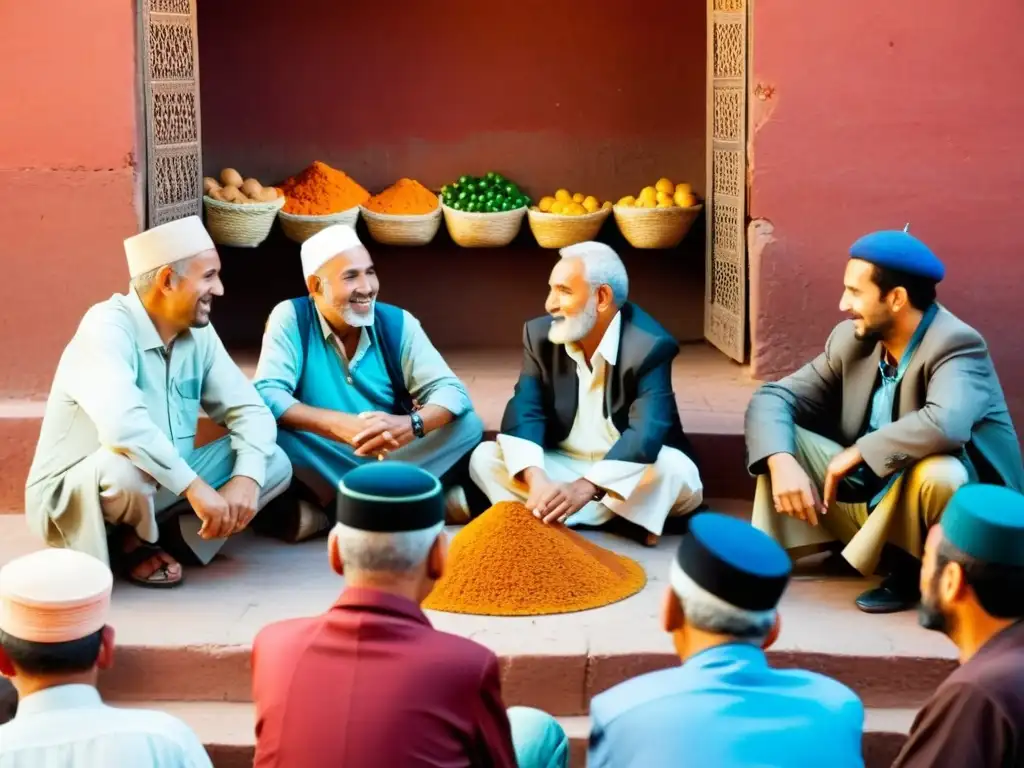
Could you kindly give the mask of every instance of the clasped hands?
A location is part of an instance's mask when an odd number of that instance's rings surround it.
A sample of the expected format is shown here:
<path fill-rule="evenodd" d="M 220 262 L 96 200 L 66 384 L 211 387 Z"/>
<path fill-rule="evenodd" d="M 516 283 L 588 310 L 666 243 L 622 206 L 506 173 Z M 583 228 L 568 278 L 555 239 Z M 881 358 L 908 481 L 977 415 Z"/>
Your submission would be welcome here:
<path fill-rule="evenodd" d="M 411 418 L 407 415 L 396 415 L 378 411 L 369 411 L 355 415 L 337 412 L 333 413 L 334 421 L 331 427 L 331 433 L 338 441 L 343 442 L 355 448 L 355 455 L 361 457 L 375 456 L 379 460 L 384 459 L 387 454 L 408 444 L 415 439 Z M 419 411 L 419 403 L 414 401 L 414 409 Z"/>
<path fill-rule="evenodd" d="M 238 475 L 233 477 L 219 489 L 215 489 L 198 477 L 186 488 L 185 495 L 195 513 L 203 521 L 198 535 L 205 539 L 223 538 L 240 532 L 246 528 L 256 514 L 261 486 L 254 480 L 246 476 Z"/>
<path fill-rule="evenodd" d="M 831 460 L 826 471 L 822 494 L 820 498 L 814 484 L 793 455 L 786 453 L 775 454 L 768 459 L 775 511 L 807 522 L 813 526 L 818 525 L 818 514 L 824 515 L 836 502 L 840 482 L 851 472 L 863 462 L 863 457 L 856 445 L 842 451 Z"/>
<path fill-rule="evenodd" d="M 559 483 L 551 481 L 541 469 L 533 467 L 524 471 L 524 479 L 529 489 L 526 505 L 529 510 L 546 524 L 557 523 L 565 523 L 568 518 L 575 514 L 598 494 L 599 488 L 584 477 L 570 483 Z"/>

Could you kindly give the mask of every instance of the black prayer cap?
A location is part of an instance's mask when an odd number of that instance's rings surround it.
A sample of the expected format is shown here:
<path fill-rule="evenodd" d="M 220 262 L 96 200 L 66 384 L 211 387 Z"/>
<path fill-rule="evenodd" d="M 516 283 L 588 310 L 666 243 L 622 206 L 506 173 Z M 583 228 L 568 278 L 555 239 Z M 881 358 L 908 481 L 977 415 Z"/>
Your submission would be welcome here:
<path fill-rule="evenodd" d="M 767 611 L 775 608 L 788 583 L 792 567 L 790 559 L 783 548 L 769 536 L 743 521 L 717 513 L 707 512 L 694 515 L 677 551 L 677 565 L 692 581 L 709 593 L 738 608 L 751 611 Z"/>
<path fill-rule="evenodd" d="M 367 463 L 347 473 L 340 482 L 336 511 L 337 522 L 348 527 L 366 531 L 391 533 L 424 530 L 443 522 L 445 518 L 444 500 L 440 481 L 432 474 L 411 464 L 395 461 Z"/>

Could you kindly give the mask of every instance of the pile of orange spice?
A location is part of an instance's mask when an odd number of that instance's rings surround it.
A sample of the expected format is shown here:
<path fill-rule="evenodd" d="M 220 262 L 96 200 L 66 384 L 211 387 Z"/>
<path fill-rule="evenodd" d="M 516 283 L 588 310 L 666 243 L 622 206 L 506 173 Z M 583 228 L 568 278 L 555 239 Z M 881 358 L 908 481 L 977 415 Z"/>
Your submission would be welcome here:
<path fill-rule="evenodd" d="M 278 185 L 286 197 L 286 202 L 282 210 L 288 213 L 303 215 L 323 215 L 341 212 L 365 203 L 370 197 L 369 192 L 343 172 L 320 161 L 316 161 L 299 174 Z"/>
<path fill-rule="evenodd" d="M 366 209 L 383 214 L 406 215 L 426 214 L 435 211 L 438 206 L 438 196 L 417 181 L 407 178 L 403 178 L 377 195 L 373 196 L 363 205 Z"/>
<path fill-rule="evenodd" d="M 500 502 L 465 526 L 451 541 L 447 570 L 423 605 L 427 609 L 455 613 L 500 616 L 520 616 L 568 613 L 604 606 L 626 598 L 640 591 L 646 583 L 646 575 L 638 563 L 594 544 L 575 532 L 560 525 L 547 525 L 533 516 L 524 505 L 516 502 Z"/>

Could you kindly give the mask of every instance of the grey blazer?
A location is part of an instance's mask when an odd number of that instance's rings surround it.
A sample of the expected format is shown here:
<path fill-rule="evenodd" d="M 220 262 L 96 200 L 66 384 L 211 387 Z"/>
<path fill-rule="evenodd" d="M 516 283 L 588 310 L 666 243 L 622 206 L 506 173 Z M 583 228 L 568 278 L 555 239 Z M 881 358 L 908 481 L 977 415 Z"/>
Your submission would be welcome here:
<path fill-rule="evenodd" d="M 893 422 L 872 433 L 864 435 L 882 353 L 881 343 L 857 340 L 851 320 L 839 324 L 830 335 L 823 354 L 779 382 L 764 384 L 754 395 L 746 411 L 745 422 L 748 467 L 753 475 L 766 473 L 766 458 L 778 452 L 795 453 L 795 426 L 803 427 L 848 446 L 856 443 L 868 467 L 879 477 L 887 477 L 930 455 L 966 452 L 982 481 L 1024 490 L 1024 473 L 1020 445 L 986 343 L 976 330 L 941 306 L 910 363 L 895 395 Z"/>

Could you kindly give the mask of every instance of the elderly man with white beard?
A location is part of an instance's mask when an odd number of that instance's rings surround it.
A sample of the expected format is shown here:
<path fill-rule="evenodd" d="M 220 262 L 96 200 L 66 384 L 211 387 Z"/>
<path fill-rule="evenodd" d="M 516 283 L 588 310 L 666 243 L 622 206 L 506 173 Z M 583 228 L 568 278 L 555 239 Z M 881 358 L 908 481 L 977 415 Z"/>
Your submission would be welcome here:
<path fill-rule="evenodd" d="M 624 265 L 613 249 L 598 242 L 584 242 L 563 249 L 549 279 L 546 315 L 525 323 L 523 335 L 524 355 L 521 374 L 505 411 L 497 441 L 480 443 L 470 459 L 470 475 L 492 503 L 522 500 L 535 516 L 550 524 L 603 526 L 621 518 L 642 529 L 647 546 L 656 544 L 668 516 L 692 513 L 702 504 L 703 484 L 681 424 L 671 380 L 672 362 L 680 350 L 674 337 L 638 306 L 628 301 L 628 279 Z"/>
<path fill-rule="evenodd" d="M 254 384 L 278 422 L 278 443 L 294 464 L 295 493 L 280 502 L 274 516 L 265 516 L 256 529 L 295 542 L 327 531 L 329 521 L 324 509 L 335 497 L 341 479 L 350 470 L 366 462 L 395 459 L 415 465 L 439 477 L 446 490 L 448 522 L 467 522 L 469 513 L 459 474 L 465 475 L 469 454 L 480 441 L 483 428 L 466 390 L 428 338 L 418 320 L 404 309 L 376 301 L 380 286 L 373 261 L 352 227 L 334 224 L 303 242 L 301 261 L 308 294 L 279 304 L 270 314 Z"/>

